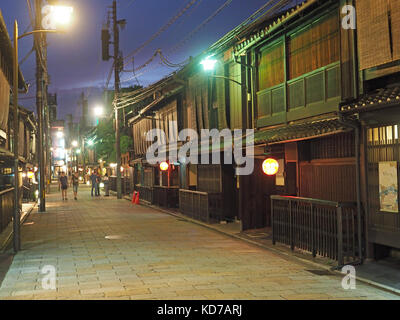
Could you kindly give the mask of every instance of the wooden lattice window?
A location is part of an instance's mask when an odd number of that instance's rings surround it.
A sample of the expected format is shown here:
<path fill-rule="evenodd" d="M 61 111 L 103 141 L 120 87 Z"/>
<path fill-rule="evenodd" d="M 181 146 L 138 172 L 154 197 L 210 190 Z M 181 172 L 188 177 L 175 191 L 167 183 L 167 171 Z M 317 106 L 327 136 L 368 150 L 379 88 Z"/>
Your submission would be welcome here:
<path fill-rule="evenodd" d="M 261 91 L 279 84 L 283 83 L 285 78 L 284 73 L 285 68 L 284 65 L 285 61 L 284 54 L 284 47 L 283 42 L 280 42 L 260 51 L 258 61 L 258 91 Z"/>
<path fill-rule="evenodd" d="M 331 64 L 340 60 L 339 35 L 339 21 L 336 14 L 332 14 L 308 25 L 299 31 L 290 36 L 288 46 L 288 54 L 289 76 L 291 80 L 315 70 Z"/>

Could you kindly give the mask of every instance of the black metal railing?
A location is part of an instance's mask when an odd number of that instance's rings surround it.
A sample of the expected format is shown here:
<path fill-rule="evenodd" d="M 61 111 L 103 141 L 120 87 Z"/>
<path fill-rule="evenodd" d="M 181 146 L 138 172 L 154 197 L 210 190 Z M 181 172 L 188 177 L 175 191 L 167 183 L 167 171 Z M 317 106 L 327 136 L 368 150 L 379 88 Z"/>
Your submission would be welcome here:
<path fill-rule="evenodd" d="M 139 199 L 148 202 L 149 204 L 153 204 L 153 188 L 151 187 L 136 185 L 135 189 L 139 192 Z"/>
<path fill-rule="evenodd" d="M 162 207 L 171 208 L 177 208 L 179 204 L 179 187 L 154 186 L 153 189 L 154 190 L 153 197 L 153 203 L 158 206 Z"/>
<path fill-rule="evenodd" d="M 273 243 L 279 242 L 290 246 L 293 251 L 296 248 L 313 253 L 314 258 L 317 255 L 329 258 L 337 261 L 340 266 L 346 263 L 357 262 L 360 256 L 360 253 L 363 248 L 359 248 L 358 241 L 357 227 L 358 223 L 357 214 L 357 207 L 355 203 L 347 203 L 327 201 L 315 199 L 283 196 L 271 196 L 272 235 Z"/>
<path fill-rule="evenodd" d="M 10 188 L 8 189 L 0 192 L 0 232 L 2 232 L 8 225 L 12 220 L 13 215 L 14 201 L 15 194 L 14 193 L 14 188 Z"/>
<path fill-rule="evenodd" d="M 222 194 L 218 193 L 211 193 L 195 191 L 179 189 L 179 206 L 180 210 L 183 214 L 188 216 L 194 219 L 209 223 L 213 222 L 217 222 L 222 220 L 223 216 L 222 199 Z"/>
<path fill-rule="evenodd" d="M 129 177 L 121 177 L 121 191 L 123 195 L 128 195 L 132 192 L 131 187 Z M 109 187 L 111 191 L 116 192 L 117 192 L 117 177 L 113 176 L 112 175 L 109 179 Z"/>

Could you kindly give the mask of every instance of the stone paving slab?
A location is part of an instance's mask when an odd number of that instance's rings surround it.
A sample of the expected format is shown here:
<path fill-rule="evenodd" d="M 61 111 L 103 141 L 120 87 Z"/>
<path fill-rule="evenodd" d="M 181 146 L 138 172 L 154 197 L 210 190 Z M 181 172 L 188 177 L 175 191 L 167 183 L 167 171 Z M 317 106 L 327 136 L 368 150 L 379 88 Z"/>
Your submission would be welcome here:
<path fill-rule="evenodd" d="M 400 297 L 358 282 L 356 289 L 347 291 L 341 287 L 342 277 L 335 275 L 321 276 L 308 272 L 306 266 L 266 250 L 191 223 L 184 223 L 177 218 L 147 207 L 136 205 L 110 197 L 91 198 L 87 187 L 81 186 L 78 201 L 60 201 L 60 195 L 53 193 L 47 199 L 48 210 L 44 213 L 32 212 L 22 230 L 22 250 L 15 256 L 0 288 L 0 299 L 78 300 L 125 299 L 175 299 L 179 300 L 196 299 L 246 300 L 317 299 L 400 299 Z M 45 290 L 42 285 L 48 274 L 41 273 L 46 266 L 55 267 L 55 290 Z"/>

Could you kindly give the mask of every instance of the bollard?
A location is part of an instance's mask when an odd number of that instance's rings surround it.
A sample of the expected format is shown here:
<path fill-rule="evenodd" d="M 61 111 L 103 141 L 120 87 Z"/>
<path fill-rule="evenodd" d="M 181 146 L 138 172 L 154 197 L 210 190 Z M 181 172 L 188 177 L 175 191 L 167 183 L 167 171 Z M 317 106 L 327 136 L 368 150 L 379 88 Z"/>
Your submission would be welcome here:
<path fill-rule="evenodd" d="M 136 199 L 135 200 L 135 204 L 139 204 L 139 192 L 137 192 Z"/>
<path fill-rule="evenodd" d="M 136 200 L 136 191 L 134 191 L 133 194 L 131 202 L 133 204 L 135 204 Z"/>

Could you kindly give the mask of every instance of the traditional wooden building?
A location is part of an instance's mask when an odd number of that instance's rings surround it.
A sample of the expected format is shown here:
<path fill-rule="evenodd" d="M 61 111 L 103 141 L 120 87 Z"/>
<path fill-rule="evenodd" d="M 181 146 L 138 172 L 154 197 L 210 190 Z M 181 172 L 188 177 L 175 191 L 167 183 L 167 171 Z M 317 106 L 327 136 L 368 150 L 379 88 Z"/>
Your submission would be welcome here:
<path fill-rule="evenodd" d="M 361 177 L 361 189 L 362 201 L 366 214 L 366 224 L 367 256 L 371 258 L 380 258 L 388 255 L 391 250 L 400 249 L 400 221 L 398 201 L 399 197 L 399 172 L 400 156 L 399 152 L 400 98 L 400 7 L 398 1 L 388 0 L 357 0 L 357 4 L 358 70 L 360 76 L 359 99 L 343 104 L 341 111 L 344 117 L 355 117 L 360 128 L 361 141 L 360 148 L 362 166 Z"/>
<path fill-rule="evenodd" d="M 14 194 L 13 190 L 14 172 L 13 168 L 14 152 L 11 139 L 10 104 L 10 97 L 13 81 L 13 46 L 8 33 L 1 11 L 0 12 L 0 232 L 6 227 L 11 220 L 13 209 Z M 19 79 L 18 88 L 21 90 L 26 90 L 26 85 L 22 74 L 19 69 Z M 24 152 L 28 153 L 23 142 L 19 154 L 22 157 Z M 24 122 L 19 126 L 23 128 L 22 133 L 25 133 Z M 21 137 L 23 140 L 28 139 L 28 134 Z M 20 177 L 22 183 L 22 171 Z"/>
<path fill-rule="evenodd" d="M 130 162 L 134 169 L 133 173 L 135 188 L 139 193 L 142 200 L 165 207 L 178 207 L 178 198 L 180 166 L 178 162 L 170 163 L 166 171 L 162 171 L 159 166 L 160 162 L 151 164 L 146 157 L 147 150 L 154 142 L 146 140 L 146 135 L 150 130 L 157 129 L 165 133 L 159 142 L 161 147 L 165 149 L 165 156 L 163 160 L 166 162 L 168 158 L 168 147 L 171 142 L 178 140 L 178 127 L 182 128 L 178 116 L 178 110 L 182 105 L 182 86 L 179 82 L 175 81 L 174 76 L 170 76 L 145 89 L 135 97 L 135 112 L 132 118 L 128 121 L 132 129 L 133 143 L 133 157 Z"/>
<path fill-rule="evenodd" d="M 133 130 L 134 148 L 135 183 L 141 192 L 141 198 L 154 203 L 154 186 L 179 186 L 179 208 L 182 213 L 205 221 L 239 219 L 243 230 L 265 228 L 271 228 L 274 242 L 280 242 L 337 260 L 340 264 L 360 261 L 376 252 L 399 247 L 398 190 L 397 186 L 398 156 L 398 120 L 396 108 L 399 100 L 399 13 L 394 1 L 340 0 L 309 0 L 290 8 L 283 6 L 256 19 L 248 20 L 230 32 L 172 76 L 144 90 L 137 101 L 146 102 L 130 121 Z M 247 176 L 235 176 L 235 164 L 188 164 L 185 159 L 179 159 L 173 166 L 178 174 L 165 180 L 158 167 L 145 164 L 144 156 L 151 142 L 146 142 L 144 135 L 149 129 L 160 128 L 164 120 L 163 113 L 178 121 L 177 129 L 191 129 L 198 134 L 203 129 L 255 130 L 254 172 Z M 357 7 L 357 30 L 345 26 L 341 23 L 349 11 L 342 11 L 345 6 Z M 264 174 L 262 168 L 263 161 L 268 158 L 274 158 L 280 166 L 277 174 L 270 176 Z M 213 72 L 205 73 L 199 63 L 208 56 L 217 62 Z M 226 145 L 222 141 L 219 148 L 205 151 L 211 157 L 213 153 L 222 153 Z M 388 19 L 379 20 L 382 15 Z"/>
<path fill-rule="evenodd" d="M 356 67 L 355 30 L 342 28 L 342 6 L 355 4 L 351 1 L 317 1 L 309 0 L 289 9 L 281 10 L 276 16 L 259 19 L 237 34 L 232 53 L 226 52 L 225 56 L 232 56 L 231 61 L 235 63 L 240 81 L 244 83 L 234 108 L 228 108 L 231 124 L 237 122 L 244 128 L 255 128 L 255 168 L 252 175 L 240 177 L 237 184 L 239 189 L 239 214 L 243 230 L 272 227 L 273 240 L 318 253 L 343 262 L 343 255 L 349 254 L 349 260 L 358 260 L 362 255 L 363 230 L 362 225 L 363 212 L 359 198 L 359 185 L 360 159 L 357 147 L 359 135 L 353 122 L 344 121 L 339 114 L 340 105 L 357 97 L 358 72 Z M 280 169 L 276 175 L 268 176 L 262 172 L 262 163 L 267 158 L 275 159 L 279 164 Z M 220 75 L 231 78 L 235 75 L 233 67 L 226 66 Z M 339 218 L 345 222 L 343 227 L 338 219 L 337 207 L 347 207 Z M 346 246 L 337 242 L 340 237 L 347 241 Z M 334 237 L 323 237 L 327 233 L 332 233 Z M 232 96 L 228 97 L 232 106 Z M 350 220 L 352 227 L 347 227 Z"/>

